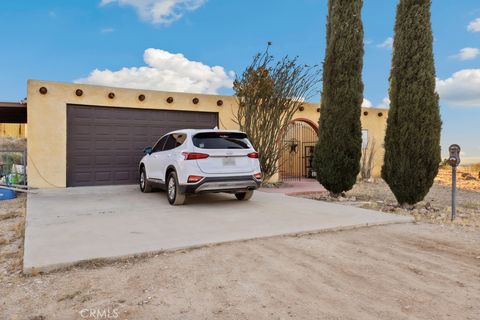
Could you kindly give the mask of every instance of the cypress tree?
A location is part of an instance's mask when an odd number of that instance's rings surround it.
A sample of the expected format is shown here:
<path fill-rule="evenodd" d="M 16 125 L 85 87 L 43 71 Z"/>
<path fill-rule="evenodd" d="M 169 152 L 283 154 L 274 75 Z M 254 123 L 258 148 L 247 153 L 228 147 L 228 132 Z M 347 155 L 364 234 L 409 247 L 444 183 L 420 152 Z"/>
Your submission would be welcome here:
<path fill-rule="evenodd" d="M 431 0 L 400 0 L 397 9 L 389 94 L 391 102 L 385 140 L 385 151 L 384 164 L 382 168 L 382 178 L 386 181 L 399 203 L 405 207 L 410 207 L 424 198 L 433 184 L 441 160 L 440 151 L 440 140 L 441 122 L 439 108 L 439 99 L 435 89 L 435 70 L 433 52 L 433 38 L 430 20 Z"/>
<path fill-rule="evenodd" d="M 332 196 L 337 196 L 353 187 L 360 169 L 361 147 L 362 140 L 360 116 L 363 99 L 363 91 L 362 72 L 364 51 L 363 46 L 363 39 L 364 35 L 361 14 L 363 0 L 329 0 L 328 6 L 327 29 L 327 42 L 323 73 L 323 88 L 322 92 L 319 125 L 319 138 L 315 150 L 314 165 L 317 172 L 317 180 L 329 191 Z"/>

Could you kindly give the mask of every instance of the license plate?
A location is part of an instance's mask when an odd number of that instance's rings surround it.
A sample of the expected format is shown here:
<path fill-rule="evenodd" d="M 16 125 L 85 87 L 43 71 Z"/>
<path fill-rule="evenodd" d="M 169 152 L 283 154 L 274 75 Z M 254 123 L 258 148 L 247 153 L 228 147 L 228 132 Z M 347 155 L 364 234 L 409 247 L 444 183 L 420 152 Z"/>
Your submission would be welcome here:
<path fill-rule="evenodd" d="M 235 166 L 235 158 L 231 157 L 225 157 L 227 158 L 223 158 L 223 165 L 226 166 Z"/>

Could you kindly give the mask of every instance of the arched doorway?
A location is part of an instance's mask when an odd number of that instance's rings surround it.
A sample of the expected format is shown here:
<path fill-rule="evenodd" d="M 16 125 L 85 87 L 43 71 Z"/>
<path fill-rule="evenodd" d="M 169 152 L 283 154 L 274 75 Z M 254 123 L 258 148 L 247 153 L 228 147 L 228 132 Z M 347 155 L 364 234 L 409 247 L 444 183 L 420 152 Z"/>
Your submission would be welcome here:
<path fill-rule="evenodd" d="M 312 167 L 314 148 L 318 139 L 318 127 L 311 121 L 307 119 L 294 119 L 289 125 L 281 143 L 283 147 L 279 163 L 279 170 L 281 181 L 295 180 L 299 180 L 307 178 L 315 178 L 316 174 Z"/>

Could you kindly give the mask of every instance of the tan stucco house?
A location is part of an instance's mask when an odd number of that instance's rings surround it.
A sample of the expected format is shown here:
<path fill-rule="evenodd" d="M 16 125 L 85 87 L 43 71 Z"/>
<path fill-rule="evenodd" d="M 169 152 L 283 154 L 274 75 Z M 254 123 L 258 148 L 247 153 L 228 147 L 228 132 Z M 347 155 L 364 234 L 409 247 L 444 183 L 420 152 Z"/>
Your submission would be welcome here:
<path fill-rule="evenodd" d="M 79 84 L 31 80 L 28 83 L 27 106 L 18 105 L 16 111 L 19 119 L 26 114 L 28 133 L 27 145 L 28 157 L 28 182 L 31 187 L 42 188 L 59 188 L 81 186 L 126 184 L 135 183 L 138 175 L 137 166 L 144 147 L 153 144 L 160 136 L 169 131 L 184 128 L 203 128 L 238 129 L 234 119 L 238 106 L 235 97 L 225 96 L 118 88 Z M 308 159 L 310 150 L 316 139 L 319 105 L 315 103 L 305 103 L 303 108 L 295 114 L 291 125 L 293 131 L 286 134 L 294 146 L 284 156 L 281 173 L 274 180 L 282 179 L 282 174 L 308 175 Z M 387 110 L 366 108 L 362 112 L 362 126 L 368 139 L 375 139 L 377 145 L 382 146 L 385 133 Z M 376 153 L 374 174 L 378 174 L 383 156 L 383 149 Z M 299 169 L 291 170 L 292 164 L 296 161 Z"/>

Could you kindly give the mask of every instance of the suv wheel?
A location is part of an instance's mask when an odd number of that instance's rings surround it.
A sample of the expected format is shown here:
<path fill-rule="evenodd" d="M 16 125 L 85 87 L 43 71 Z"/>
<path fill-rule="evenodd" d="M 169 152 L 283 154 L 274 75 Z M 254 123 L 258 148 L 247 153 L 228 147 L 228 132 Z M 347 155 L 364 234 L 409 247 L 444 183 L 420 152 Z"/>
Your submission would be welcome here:
<path fill-rule="evenodd" d="M 184 204 L 186 196 L 180 192 L 179 187 L 178 180 L 176 172 L 171 172 L 168 177 L 167 182 L 167 196 L 168 200 L 171 205 L 180 205 Z"/>
<path fill-rule="evenodd" d="M 247 201 L 252 198 L 254 191 L 252 190 L 248 190 L 250 191 L 235 193 L 236 198 L 241 201 Z"/>
<path fill-rule="evenodd" d="M 142 166 L 140 174 L 140 179 L 139 183 L 140 189 L 143 193 L 149 193 L 152 191 L 152 187 L 151 183 L 147 180 L 147 177 L 145 167 Z"/>

